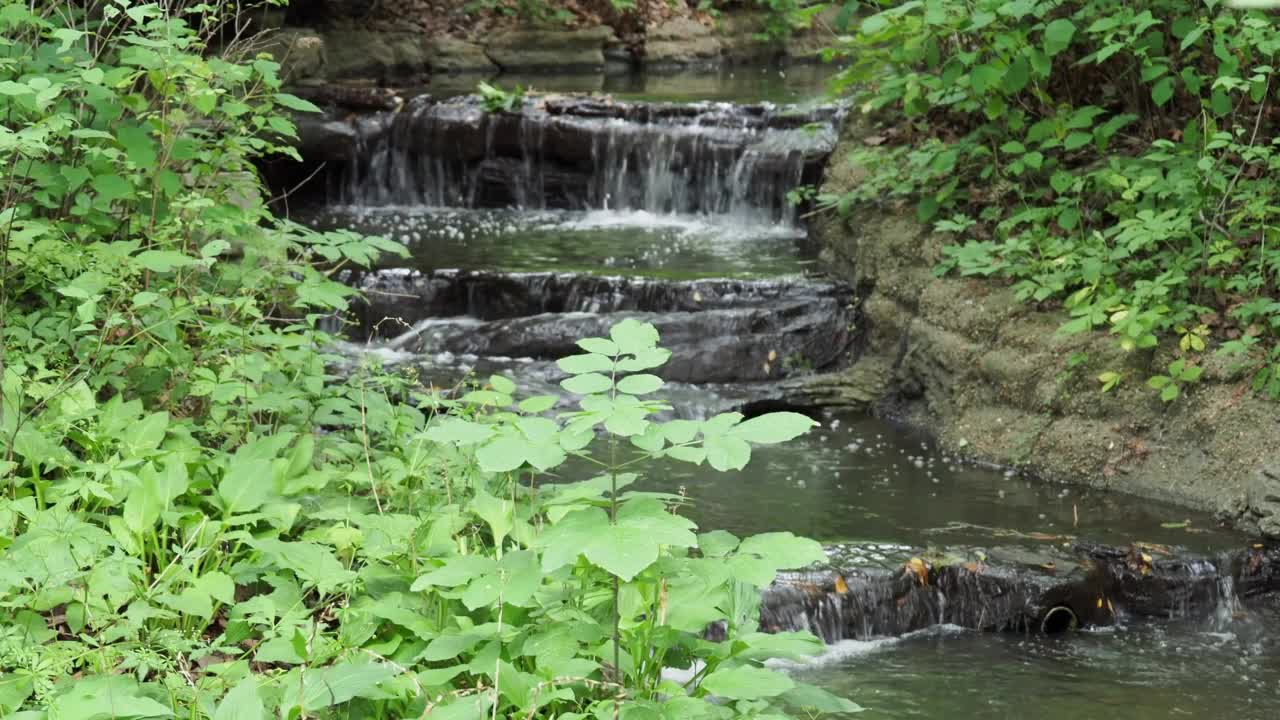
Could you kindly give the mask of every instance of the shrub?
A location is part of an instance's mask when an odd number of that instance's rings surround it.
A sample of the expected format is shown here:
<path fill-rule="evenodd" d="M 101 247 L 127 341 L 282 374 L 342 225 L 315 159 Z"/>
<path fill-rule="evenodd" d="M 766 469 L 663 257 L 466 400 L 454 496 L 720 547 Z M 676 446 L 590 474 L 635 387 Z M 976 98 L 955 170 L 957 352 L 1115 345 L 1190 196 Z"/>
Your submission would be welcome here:
<path fill-rule="evenodd" d="M 956 237 L 939 272 L 1008 278 L 1027 302 L 1059 302 L 1071 313 L 1063 333 L 1107 329 L 1127 351 L 1154 348 L 1163 340 L 1196 335 L 1198 343 L 1175 343 L 1179 373 L 1156 373 L 1193 382 L 1205 346 L 1244 357 L 1254 368 L 1254 389 L 1280 398 L 1280 304 L 1275 301 L 1280 256 L 1272 214 L 1278 205 L 1277 186 L 1268 176 L 1280 165 L 1274 129 L 1275 59 L 1280 40 L 1273 14 L 1224 8 L 1218 1 L 1162 0 L 1137 6 L 1113 0 L 981 0 L 975 3 L 932 0 L 874 5 L 845 45 L 832 52 L 853 62 L 841 79 L 863 109 L 892 119 L 853 159 L 869 169 L 870 178 L 848 196 L 821 198 L 827 207 L 898 198 L 917 203 L 919 218 Z M 1116 373 L 1108 371 L 1103 386 L 1113 387 Z M 1160 384 L 1166 400 L 1178 395 Z"/>

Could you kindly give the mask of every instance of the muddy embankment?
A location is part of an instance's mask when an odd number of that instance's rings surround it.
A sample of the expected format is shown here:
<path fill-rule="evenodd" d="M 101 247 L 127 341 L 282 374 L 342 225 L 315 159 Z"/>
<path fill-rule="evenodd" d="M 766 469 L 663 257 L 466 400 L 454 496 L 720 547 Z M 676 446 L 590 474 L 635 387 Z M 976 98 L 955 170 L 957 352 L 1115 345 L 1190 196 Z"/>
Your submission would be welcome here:
<path fill-rule="evenodd" d="M 1066 337 L 1056 332 L 1067 316 L 1060 310 L 1042 310 L 1016 300 L 1007 282 L 933 275 L 947 238 L 917 223 L 913 208 L 859 207 L 847 217 L 826 216 L 813 222 L 829 266 L 858 289 L 866 350 L 846 372 L 823 378 L 807 391 L 821 401 L 890 415 L 931 430 L 947 448 L 978 459 L 1015 467 L 1050 480 L 1085 484 L 1173 502 L 1216 513 L 1221 520 L 1246 530 L 1280 537 L 1280 407 L 1251 393 L 1247 371 L 1206 353 L 1203 380 L 1171 404 L 1163 402 L 1144 384 L 1154 368 L 1163 368 L 1171 358 L 1171 347 L 1125 354 L 1104 332 Z M 848 122 L 826 172 L 823 191 L 837 193 L 856 186 L 864 172 L 847 159 L 869 131 L 855 117 Z M 1108 394 L 1101 393 L 1097 375 L 1104 370 L 1122 370 L 1126 380 Z M 1069 368 L 1070 357 L 1088 357 L 1085 362 Z"/>

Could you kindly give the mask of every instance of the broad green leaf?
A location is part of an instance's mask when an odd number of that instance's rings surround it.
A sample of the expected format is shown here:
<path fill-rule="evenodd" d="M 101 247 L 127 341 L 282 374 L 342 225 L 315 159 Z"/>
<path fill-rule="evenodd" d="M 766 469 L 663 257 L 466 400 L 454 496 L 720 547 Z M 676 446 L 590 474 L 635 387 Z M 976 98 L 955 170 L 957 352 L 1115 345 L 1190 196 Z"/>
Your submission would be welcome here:
<path fill-rule="evenodd" d="M 1156 105 L 1161 107 L 1168 103 L 1174 94 L 1174 85 L 1173 78 L 1167 76 L 1159 80 L 1153 87 L 1151 93 L 1152 100 Z"/>
<path fill-rule="evenodd" d="M 83 678 L 73 683 L 68 683 L 67 691 L 57 696 L 47 708 L 50 720 L 117 720 L 174 717 L 170 708 L 142 695 L 136 681 L 129 675 L 97 675 Z"/>
<path fill-rule="evenodd" d="M 516 384 L 511 380 L 503 375 L 490 375 L 489 382 L 490 386 L 496 391 L 503 394 L 510 395 L 514 394 L 516 390 Z"/>
<path fill-rule="evenodd" d="M 481 424 L 454 417 L 446 417 L 433 422 L 426 432 L 426 437 L 434 442 L 443 443 L 455 443 L 459 445 L 471 445 L 485 442 L 493 436 L 495 432 L 494 426 Z"/>
<path fill-rule="evenodd" d="M 775 671 L 749 666 L 716 669 L 702 681 L 701 688 L 718 697 L 733 700 L 751 700 L 778 696 L 795 688 L 795 683 L 787 676 Z"/>
<path fill-rule="evenodd" d="M 833 694 L 823 689 L 807 683 L 797 683 L 795 687 L 782 694 L 781 698 L 785 703 L 806 713 L 857 713 L 862 712 L 866 709 L 851 701 Z"/>
<path fill-rule="evenodd" d="M 479 449 L 476 453 L 476 457 L 481 469 L 486 472 L 500 473 L 514 470 L 524 465 L 529 453 L 529 444 L 527 440 L 514 432 L 508 431 L 495 437 Z"/>
<path fill-rule="evenodd" d="M 588 373 L 565 379 L 560 383 L 563 388 L 576 394 L 587 395 L 602 393 L 606 392 L 613 388 L 613 382 L 609 377 L 595 373 Z"/>
<path fill-rule="evenodd" d="M 159 470 L 149 464 L 143 467 L 137 474 L 137 484 L 132 487 L 122 509 L 123 518 L 130 530 L 138 534 L 151 530 L 165 512 L 171 508 L 173 501 L 188 490 L 188 476 L 185 464 L 176 458 L 170 458 L 163 469 Z"/>
<path fill-rule="evenodd" d="M 705 438 L 703 444 L 706 454 L 706 460 L 715 469 L 720 471 L 737 470 L 743 469 L 750 460 L 751 452 L 750 444 L 738 437 L 720 435 Z"/>
<path fill-rule="evenodd" d="M 774 444 L 788 441 L 806 433 L 820 424 L 806 416 L 792 412 L 774 412 L 752 418 L 741 423 L 731 429 L 729 435 L 755 444 Z"/>
<path fill-rule="evenodd" d="M 777 658 L 799 660 L 822 653 L 826 646 L 822 641 L 811 633 L 807 632 L 780 632 L 776 633 L 752 632 L 738 636 L 737 641 L 747 647 L 734 655 L 738 658 L 763 661 L 768 659 Z"/>
<path fill-rule="evenodd" d="M 698 534 L 698 547 L 704 557 L 723 557 L 736 549 L 740 542 L 739 538 L 724 530 L 717 530 L 706 533 Z"/>
<path fill-rule="evenodd" d="M 616 365 L 617 370 L 621 372 L 638 372 L 658 367 L 666 363 L 671 358 L 671 352 L 664 348 L 655 347 L 636 352 L 629 356 L 621 358 Z"/>
<path fill-rule="evenodd" d="M 140 253 L 134 257 L 134 261 L 143 268 L 160 273 L 170 272 L 176 269 L 195 265 L 199 260 L 180 252 L 153 250 Z"/>
<path fill-rule="evenodd" d="M 303 693 L 301 705 L 306 710 L 311 712 L 338 705 L 357 697 L 385 698 L 386 694 L 378 691 L 378 686 L 396 676 L 401 671 L 389 664 L 344 662 L 318 671 L 310 671 L 303 676 Z"/>
<path fill-rule="evenodd" d="M 550 409 L 555 406 L 558 401 L 557 396 L 551 395 L 543 395 L 528 398 L 520 402 L 518 407 L 521 412 L 532 414 L 538 414 Z"/>
<path fill-rule="evenodd" d="M 463 603 L 468 609 L 473 610 L 494 605 L 499 601 L 523 607 L 529 603 L 542 581 L 543 576 L 536 553 L 526 550 L 520 550 L 506 554 L 495 570 L 471 581 L 462 596 Z"/>
<path fill-rule="evenodd" d="M 614 361 L 605 355 L 592 353 L 588 354 L 569 356 L 557 360 L 557 366 L 565 372 L 574 375 L 590 373 L 612 373 L 614 366 Z"/>
<path fill-rule="evenodd" d="M 253 458 L 234 458 L 218 486 L 218 493 L 228 514 L 238 514 L 251 512 L 259 508 L 274 495 L 271 481 L 271 462 L 265 459 Z"/>
<path fill-rule="evenodd" d="M 589 353 L 597 354 L 606 356 L 610 358 L 617 356 L 619 353 L 618 345 L 611 340 L 600 338 L 585 338 L 577 341 L 578 346 Z"/>
<path fill-rule="evenodd" d="M 469 583 L 474 579 L 496 571 L 497 561 L 491 558 L 477 555 L 467 555 L 450 558 L 444 566 L 420 576 L 412 585 L 410 591 L 417 592 L 433 587 L 456 587 Z"/>
<path fill-rule="evenodd" d="M 315 113 L 319 113 L 322 111 L 317 106 L 310 102 L 287 93 L 278 93 L 274 96 L 275 102 L 286 108 L 300 112 Z"/>
<path fill-rule="evenodd" d="M 1070 19 L 1060 18 L 1050 22 L 1046 27 L 1044 33 L 1044 52 L 1050 56 L 1054 56 L 1066 49 L 1071 43 L 1077 29 Z"/>
<path fill-rule="evenodd" d="M 673 444 L 681 444 L 691 442 L 696 436 L 700 428 L 700 424 L 694 421 L 677 419 L 666 422 L 659 425 L 667 440 Z"/>
<path fill-rule="evenodd" d="M 610 337 L 619 349 L 619 353 L 630 354 L 635 354 L 653 349 L 659 341 L 659 333 L 651 323 L 643 323 L 631 317 L 613 326 L 610 331 Z"/>
<path fill-rule="evenodd" d="M 193 587 L 226 605 L 235 604 L 235 584 L 231 577 L 219 571 L 211 571 L 203 574 L 195 580 Z"/>
<path fill-rule="evenodd" d="M 309 541 L 287 542 L 270 538 L 255 540 L 250 540 L 248 544 L 273 558 L 281 567 L 291 570 L 299 580 L 316 587 L 322 592 L 329 592 L 354 580 L 357 575 L 353 571 L 346 569 L 329 548 Z"/>
<path fill-rule="evenodd" d="M 617 389 L 621 392 L 633 395 L 642 395 L 654 392 L 661 388 L 664 384 L 662 380 L 656 376 L 647 374 L 641 374 L 637 375 L 633 375 L 622 378 L 617 384 Z"/>
<path fill-rule="evenodd" d="M 497 498 L 478 488 L 470 504 L 470 509 L 488 524 L 493 535 L 495 547 L 501 548 L 504 540 L 513 527 L 514 515 L 514 505 L 511 500 Z"/>
<path fill-rule="evenodd" d="M 212 720 L 266 720 L 270 717 L 262 701 L 258 688 L 258 678 L 251 676 L 244 679 L 229 691 L 219 703 Z"/>

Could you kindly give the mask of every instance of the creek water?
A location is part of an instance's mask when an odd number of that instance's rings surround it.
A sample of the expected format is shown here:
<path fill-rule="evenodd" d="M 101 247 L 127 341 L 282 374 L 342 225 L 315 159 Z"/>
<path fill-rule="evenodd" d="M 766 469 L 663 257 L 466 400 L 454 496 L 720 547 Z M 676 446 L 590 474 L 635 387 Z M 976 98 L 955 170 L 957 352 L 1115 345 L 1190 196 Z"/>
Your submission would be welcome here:
<path fill-rule="evenodd" d="M 350 228 L 403 240 L 413 257 L 351 280 L 369 291 L 370 303 L 346 350 L 415 368 L 423 382 L 445 387 L 495 372 L 510 375 L 526 394 L 557 393 L 555 358 L 570 353 L 576 336 L 600 333 L 622 316 L 655 321 L 674 354 L 665 391 L 678 415 L 695 418 L 776 399 L 778 382 L 839 364 L 855 323 L 848 289 L 821 275 L 816 253 L 795 213 L 780 210 L 780 197 L 801 183 L 806 152 L 784 144 L 785 174 L 743 165 L 742 158 L 771 129 L 739 119 L 735 106 L 717 105 L 711 122 L 705 103 L 683 120 L 582 120 L 597 142 L 572 167 L 590 176 L 581 194 L 564 193 L 554 202 L 544 180 L 569 166 L 530 124 L 550 123 L 539 109 L 526 117 L 507 155 L 488 146 L 446 172 L 453 148 L 421 143 L 440 124 L 392 117 L 370 119 L 364 150 L 382 155 L 330 177 L 329 202 L 304 209 L 299 218 L 316 226 Z M 915 431 L 877 418 L 825 415 L 820 428 L 794 443 L 758 448 L 746 471 L 726 473 L 676 463 L 653 466 L 640 487 L 686 495 L 685 512 L 703 527 L 743 534 L 787 530 L 837 546 L 843 562 L 862 567 L 893 568 L 912 556 L 957 552 L 1032 563 L 1080 537 L 1113 544 L 1141 541 L 1208 556 L 1245 547 L 1249 538 L 1215 527 L 1211 517 L 1150 501 L 1076 486 L 1052 485 L 948 456 Z M 813 662 L 787 667 L 794 675 L 844 694 L 868 708 L 863 718 L 1273 718 L 1280 714 L 1280 616 L 1263 606 L 1240 612 L 1225 591 L 1220 609 L 1206 618 L 1143 619 L 1125 616 L 1113 627 L 1052 636 L 975 632 L 944 625 L 899 637 L 839 641 Z M 795 101 L 812 97 L 829 70 L 790 69 L 792 83 L 775 68 L 740 69 L 736 72 L 600 81 L 636 101 Z M 507 169 L 516 189 L 481 202 L 436 184 L 473 182 L 497 166 Z M 721 183 L 712 197 L 691 184 L 692 194 L 671 193 L 672 181 L 692 178 Z M 532 79 L 533 87 L 573 90 L 581 78 Z M 416 111 L 433 119 L 473 108 L 457 104 Z M 615 152 L 607 143 L 610 132 L 644 140 Z M 630 174 L 612 195 L 591 190 L 609 185 L 609 171 Z M 766 211 L 748 205 L 762 193 L 772 194 Z M 665 144 L 661 153 L 645 153 L 655 138 Z M 770 106 L 755 117 L 781 115 L 785 110 Z"/>

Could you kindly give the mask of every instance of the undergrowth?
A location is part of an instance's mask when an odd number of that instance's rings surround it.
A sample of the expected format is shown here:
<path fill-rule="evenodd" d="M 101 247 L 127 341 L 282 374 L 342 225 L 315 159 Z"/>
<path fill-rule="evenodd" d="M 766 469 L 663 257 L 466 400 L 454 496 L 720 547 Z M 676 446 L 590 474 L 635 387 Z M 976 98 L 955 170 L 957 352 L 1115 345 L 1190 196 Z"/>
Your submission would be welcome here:
<path fill-rule="evenodd" d="M 1280 38 L 1274 13 L 1232 9 L 1215 0 L 1166 0 L 1137 4 L 1113 0 L 914 0 L 907 2 L 849 3 L 863 10 L 845 43 L 831 52 L 851 62 L 840 82 L 881 125 L 851 157 L 869 176 L 849 194 L 819 198 L 826 207 L 849 208 L 860 202 L 915 202 L 920 219 L 955 237 L 938 272 L 1008 279 L 1022 301 L 1060 305 L 1070 313 L 1062 333 L 1106 331 L 1127 351 L 1145 354 L 1146 380 L 1168 402 L 1198 380 L 1210 351 L 1234 356 L 1251 369 L 1254 390 L 1280 399 L 1280 236 L 1274 219 L 1280 206 L 1276 64 Z M 1105 367 L 1098 380 L 1106 391 L 1124 380 L 1124 369 Z"/>
<path fill-rule="evenodd" d="M 277 62 L 251 53 L 233 4 L 10 3 L 0 8 L 0 167 L 4 168 L 0 217 L 0 490 L 0 716 L 19 719 L 183 718 L 726 718 L 857 710 L 857 706 L 761 666 L 766 657 L 803 657 L 821 646 L 809 633 L 758 633 L 758 590 L 777 570 L 824 559 L 819 545 L 784 533 L 740 540 L 724 532 L 701 533 L 679 513 L 682 497 L 626 490 L 649 459 L 741 469 L 755 444 L 783 441 L 806 431 L 813 422 L 794 414 L 656 422 L 662 381 L 647 372 L 667 360 L 652 326 L 626 322 L 561 362 L 578 409 L 556 413 L 557 397 L 516 398 L 514 381 L 500 376 L 456 393 L 427 392 L 408 378 L 365 367 L 339 378 L 320 321 L 345 311 L 354 291 L 333 279 L 336 272 L 403 249 L 382 239 L 308 230 L 268 214 L 253 162 L 266 154 L 292 153 L 290 113 L 315 109 L 281 90 Z M 728 640 L 709 643 L 702 631 L 723 622 Z M 688 681 L 668 680 L 667 667 L 692 668 Z"/>

